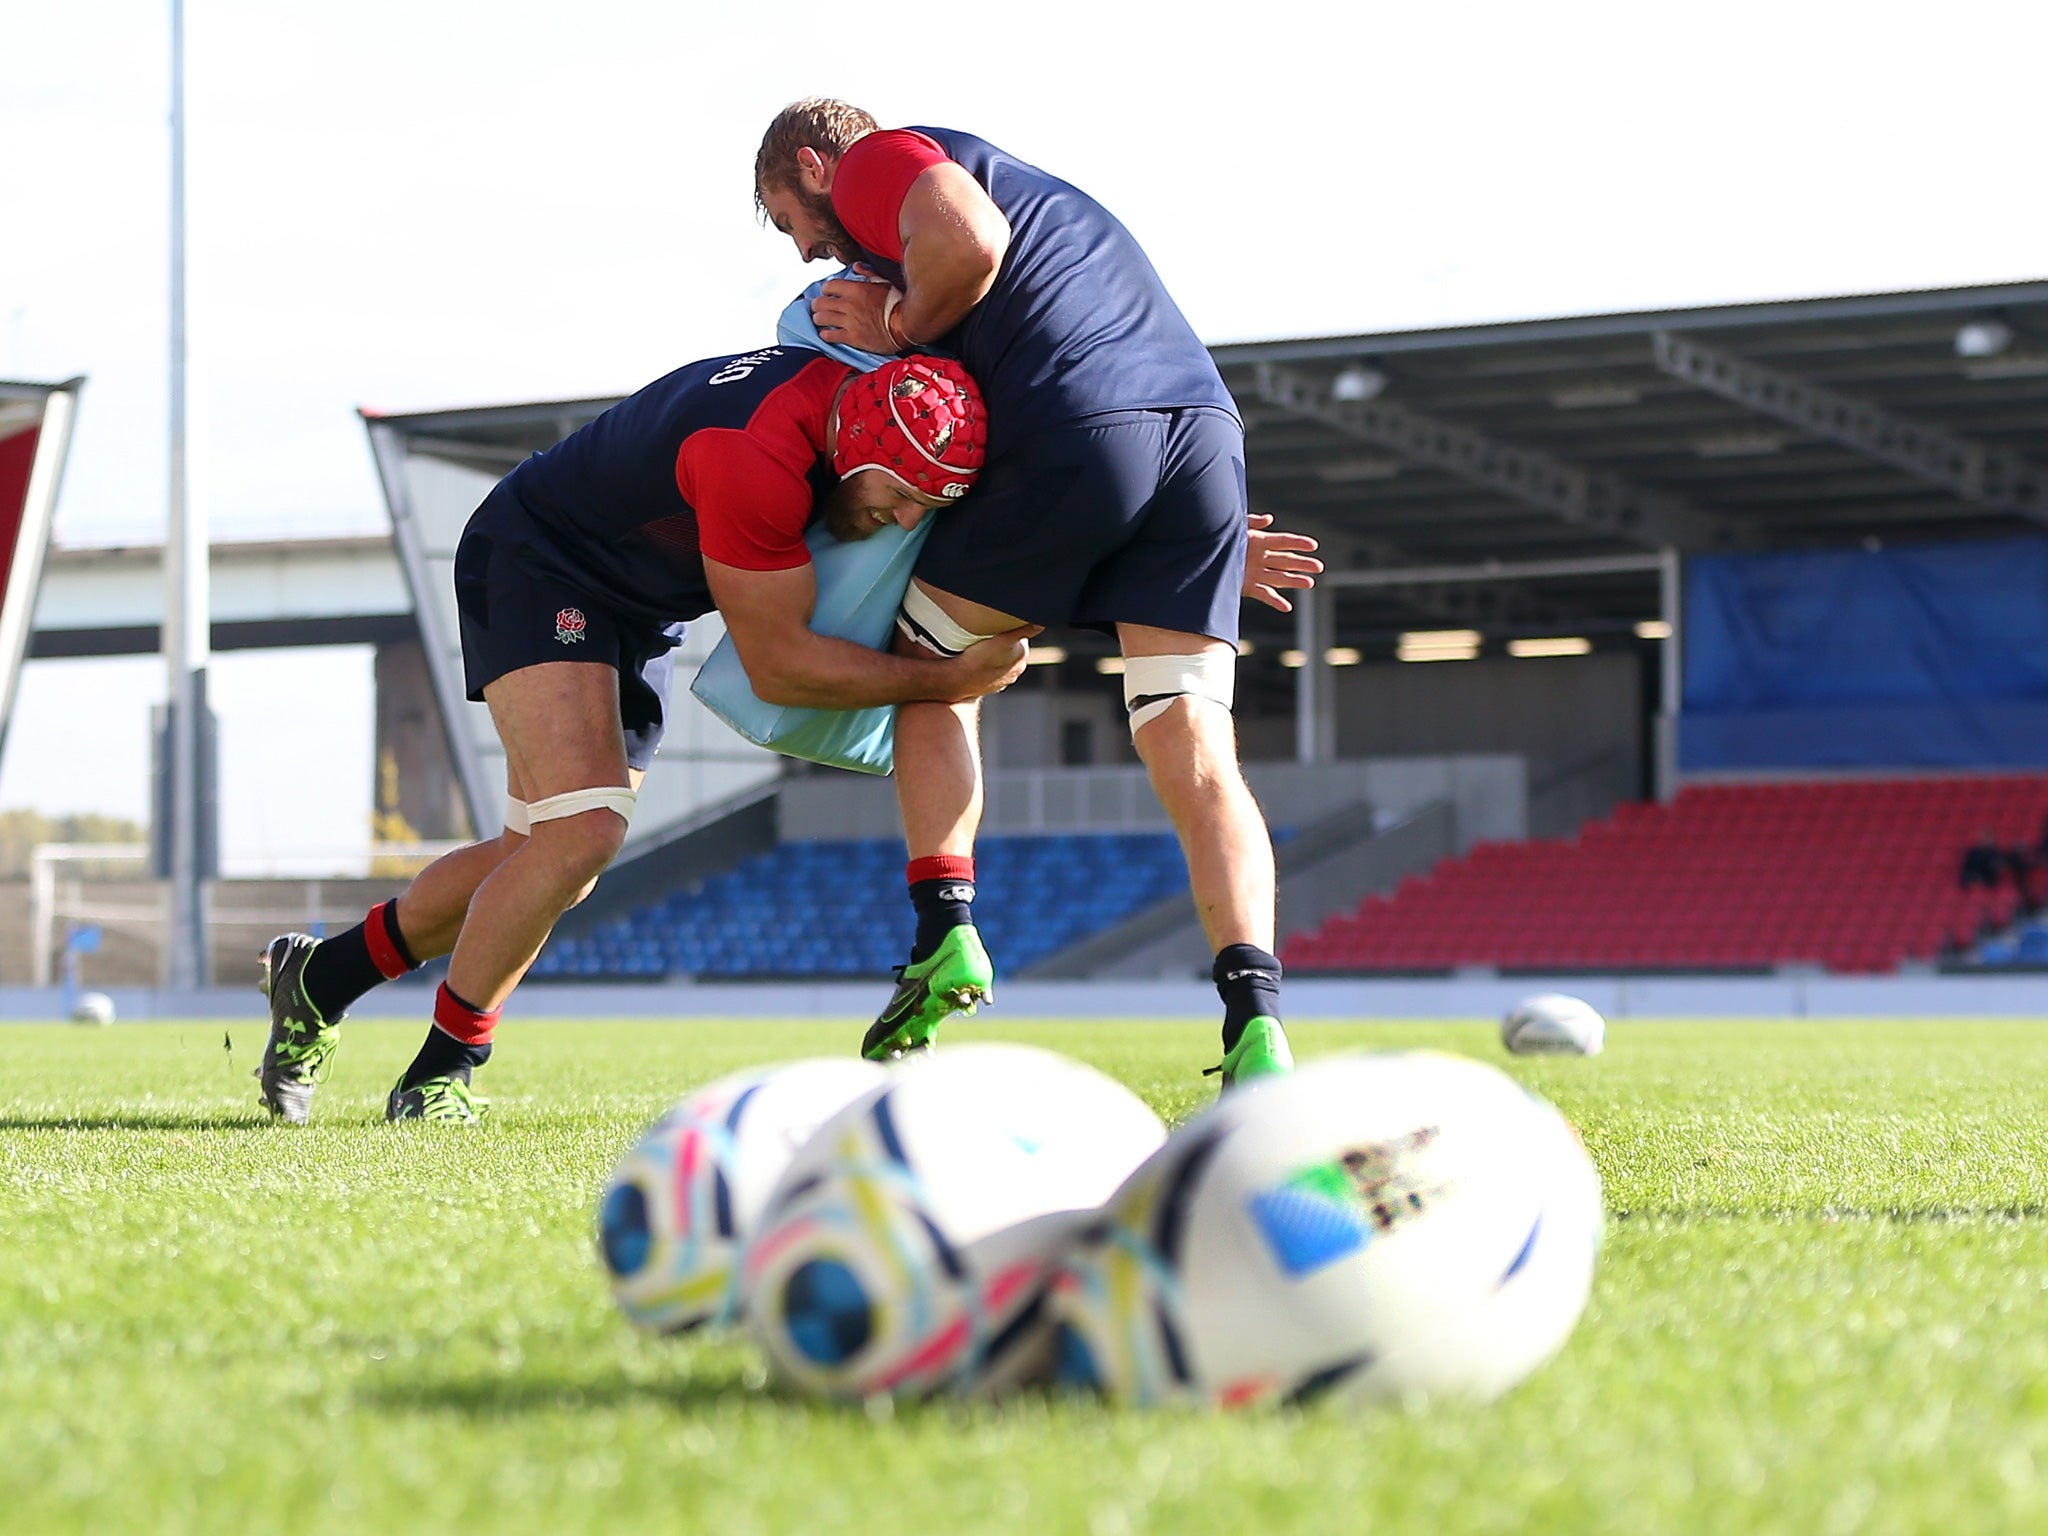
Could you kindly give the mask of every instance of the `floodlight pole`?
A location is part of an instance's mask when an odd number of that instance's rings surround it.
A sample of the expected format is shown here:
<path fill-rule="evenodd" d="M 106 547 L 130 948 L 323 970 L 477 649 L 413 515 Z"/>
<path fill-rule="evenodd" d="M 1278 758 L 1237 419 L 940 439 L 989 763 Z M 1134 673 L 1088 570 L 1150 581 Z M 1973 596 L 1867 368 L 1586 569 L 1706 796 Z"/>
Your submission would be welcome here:
<path fill-rule="evenodd" d="M 1656 734 L 1655 792 L 1658 802 L 1669 803 L 1679 790 L 1679 744 L 1683 699 L 1683 556 L 1676 548 L 1665 548 L 1660 557 L 1660 613 L 1668 631 L 1659 648 L 1660 680 L 1660 703 Z"/>
<path fill-rule="evenodd" d="M 1335 635 L 1334 594 L 1321 585 L 1295 595 L 1295 645 L 1302 654 L 1302 663 L 1296 670 L 1296 761 L 1305 765 L 1336 761 L 1336 719 L 1334 673 L 1326 657 Z"/>
<path fill-rule="evenodd" d="M 171 97 L 170 274 L 168 523 L 165 547 L 165 596 L 162 640 L 168 687 L 166 783 L 157 805 L 166 819 L 170 911 L 166 943 L 165 983 L 173 990 L 197 989 L 210 979 L 200 842 L 200 740 L 206 705 L 210 605 L 207 533 L 204 516 L 189 505 L 187 464 L 187 360 L 185 244 L 185 123 L 183 63 L 183 0 L 170 0 Z"/>

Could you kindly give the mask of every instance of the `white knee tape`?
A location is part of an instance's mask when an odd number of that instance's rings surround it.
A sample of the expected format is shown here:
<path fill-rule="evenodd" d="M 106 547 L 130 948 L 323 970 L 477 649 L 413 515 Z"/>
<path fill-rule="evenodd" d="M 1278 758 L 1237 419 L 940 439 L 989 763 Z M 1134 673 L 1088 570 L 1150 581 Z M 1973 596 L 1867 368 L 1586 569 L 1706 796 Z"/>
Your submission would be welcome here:
<path fill-rule="evenodd" d="M 1233 707 L 1236 651 L 1221 648 L 1192 654 L 1126 657 L 1124 677 L 1124 695 L 1132 733 L 1165 712 L 1177 698 L 1188 697 L 1219 705 L 1227 711 Z"/>
<path fill-rule="evenodd" d="M 629 824 L 637 798 L 637 791 L 626 787 L 604 787 L 570 791 L 531 802 L 527 809 L 530 825 L 573 816 L 592 810 L 605 809 L 613 811 Z"/>
<path fill-rule="evenodd" d="M 988 636 L 969 632 L 955 622 L 926 592 L 913 582 L 906 591 L 897 620 L 897 628 L 913 642 L 942 656 L 952 658 Z"/>
<path fill-rule="evenodd" d="M 527 802 L 507 794 L 504 816 L 504 830 L 521 836 L 530 835 L 531 821 L 530 808 Z"/>

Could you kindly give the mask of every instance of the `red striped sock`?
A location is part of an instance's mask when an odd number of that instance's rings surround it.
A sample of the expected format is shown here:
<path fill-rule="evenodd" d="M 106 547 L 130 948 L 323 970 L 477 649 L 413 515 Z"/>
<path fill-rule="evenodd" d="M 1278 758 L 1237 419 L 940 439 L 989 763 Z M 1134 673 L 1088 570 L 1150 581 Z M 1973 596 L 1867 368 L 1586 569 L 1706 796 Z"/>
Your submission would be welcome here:
<path fill-rule="evenodd" d="M 971 904 L 975 896 L 974 861 L 971 855 L 934 855 L 910 860 L 906 870 L 911 900 L 917 916 L 917 926 L 912 948 L 913 965 L 927 958 L 954 928 L 973 923 Z"/>
<path fill-rule="evenodd" d="M 974 858 L 970 855 L 934 855 L 911 859 L 906 868 L 907 883 L 913 885 L 932 880 L 964 880 L 971 883 L 975 878 Z"/>
<path fill-rule="evenodd" d="M 483 1010 L 476 1009 L 451 991 L 445 982 L 437 989 L 434 1010 L 434 1026 L 465 1045 L 478 1046 L 490 1044 L 503 1009 Z"/>
<path fill-rule="evenodd" d="M 388 900 L 373 907 L 366 917 L 363 936 L 371 959 L 383 979 L 390 980 L 405 975 L 417 967 L 398 927 L 395 900 Z"/>

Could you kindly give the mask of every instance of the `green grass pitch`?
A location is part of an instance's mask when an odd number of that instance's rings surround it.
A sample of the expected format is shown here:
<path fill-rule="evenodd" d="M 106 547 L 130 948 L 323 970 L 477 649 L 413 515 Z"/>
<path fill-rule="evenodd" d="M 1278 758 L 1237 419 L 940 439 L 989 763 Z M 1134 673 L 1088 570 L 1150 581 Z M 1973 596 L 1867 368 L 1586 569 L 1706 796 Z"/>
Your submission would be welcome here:
<path fill-rule="evenodd" d="M 746 1063 L 844 1050 L 858 1030 L 791 1023 L 518 1023 L 485 1076 L 493 1122 L 472 1133 L 381 1124 L 381 1096 L 414 1045 L 414 1027 L 352 1023 L 307 1131 L 264 1124 L 249 1080 L 261 1029 L 199 1025 L 0 1029 L 0 1530 L 11 1532 L 915 1532 L 1071 1532 L 1761 1533 L 2048 1532 L 2048 1028 L 2030 1023 L 1619 1023 L 1597 1061 L 1509 1061 L 1483 1025 L 1298 1025 L 1297 1052 L 1427 1044 L 1499 1063 L 1557 1103 L 1581 1129 L 1605 1179 L 1611 1222 L 1591 1308 L 1561 1357 L 1496 1406 L 1409 1411 L 1134 1415 L 1039 1398 L 996 1408 L 916 1407 L 881 1416 L 778 1399 L 745 1344 L 639 1338 L 614 1311 L 589 1240 L 594 1191 L 643 1123 L 690 1086 Z M 1001 1023 L 950 1032 L 1042 1043 L 1110 1070 L 1177 1120 L 1207 1096 L 1194 1072 L 1214 1054 L 1209 1025 Z"/>

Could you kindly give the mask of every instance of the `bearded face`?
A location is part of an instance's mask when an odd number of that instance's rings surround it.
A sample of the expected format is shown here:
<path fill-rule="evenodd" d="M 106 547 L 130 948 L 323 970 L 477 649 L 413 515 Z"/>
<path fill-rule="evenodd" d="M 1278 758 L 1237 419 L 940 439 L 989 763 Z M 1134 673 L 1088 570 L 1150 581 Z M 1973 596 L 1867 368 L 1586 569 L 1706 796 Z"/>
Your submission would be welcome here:
<path fill-rule="evenodd" d="M 830 247 L 833 258 L 849 266 L 861 257 L 862 249 L 837 218 L 828 193 L 810 194 L 799 189 L 798 196 L 807 216 L 813 223 L 819 243 Z"/>
<path fill-rule="evenodd" d="M 799 185 L 778 187 L 763 194 L 762 207 L 773 227 L 791 239 L 805 262 L 832 258 L 848 266 L 861 257 L 861 249 L 839 221 L 832 208 L 829 193 L 811 193 Z"/>
<path fill-rule="evenodd" d="M 843 543 L 866 540 L 887 525 L 911 527 L 929 510 L 929 502 L 921 500 L 890 476 L 876 471 L 864 471 L 835 482 L 817 510 L 834 540 Z"/>

